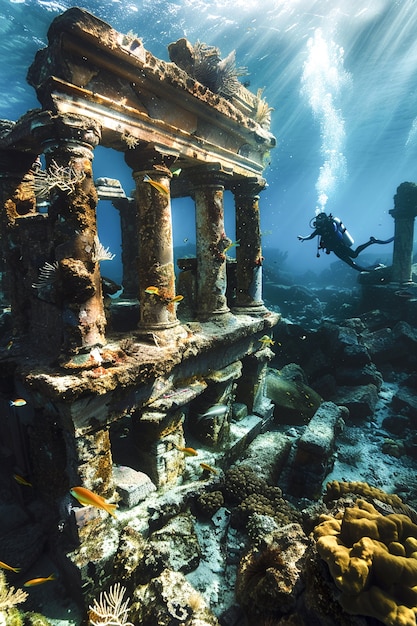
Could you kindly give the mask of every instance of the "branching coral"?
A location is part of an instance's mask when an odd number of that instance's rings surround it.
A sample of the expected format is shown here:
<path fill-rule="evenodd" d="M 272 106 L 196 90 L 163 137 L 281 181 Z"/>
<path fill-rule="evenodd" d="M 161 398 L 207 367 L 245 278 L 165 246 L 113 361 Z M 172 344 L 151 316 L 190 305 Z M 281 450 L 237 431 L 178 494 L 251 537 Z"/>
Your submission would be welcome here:
<path fill-rule="evenodd" d="M 47 170 L 39 170 L 34 172 L 34 192 L 36 197 L 41 198 L 48 198 L 53 189 L 57 189 L 69 193 L 74 192 L 76 184 L 80 183 L 85 177 L 84 170 L 76 171 L 72 166 L 60 166 L 52 159 L 51 164 Z"/>
<path fill-rule="evenodd" d="M 123 597 L 126 590 L 120 583 L 115 583 L 108 591 L 100 593 L 99 600 L 95 599 L 93 605 L 89 607 L 89 621 L 92 626 L 134 626 L 127 619 L 129 600 L 123 601 Z"/>
<path fill-rule="evenodd" d="M 8 588 L 4 574 L 0 571 L 0 611 L 7 611 L 14 608 L 19 604 L 24 602 L 27 599 L 28 593 L 20 589 L 16 589 L 13 587 Z"/>

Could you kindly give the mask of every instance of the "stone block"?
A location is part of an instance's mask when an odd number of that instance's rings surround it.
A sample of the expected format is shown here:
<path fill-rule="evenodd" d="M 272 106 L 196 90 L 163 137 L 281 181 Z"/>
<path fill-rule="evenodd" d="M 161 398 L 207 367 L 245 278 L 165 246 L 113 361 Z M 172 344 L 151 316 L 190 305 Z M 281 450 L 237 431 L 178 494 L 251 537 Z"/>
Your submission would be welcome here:
<path fill-rule="evenodd" d="M 372 359 L 375 363 L 388 362 L 407 356 L 408 350 L 405 344 L 405 342 L 399 341 L 397 333 L 395 333 L 389 328 L 383 328 L 381 329 L 363 336 L 364 345 L 365 345 Z"/>
<path fill-rule="evenodd" d="M 323 480 L 332 467 L 335 439 L 341 421 L 344 417 L 346 411 L 332 402 L 324 402 L 315 413 L 291 453 L 288 466 L 282 479 L 287 482 L 287 491 L 297 497 L 316 497 L 321 492 Z"/>
<path fill-rule="evenodd" d="M 392 408 L 395 412 L 400 412 L 404 411 L 409 419 L 411 420 L 415 426 L 417 419 L 417 401 L 416 392 L 409 388 L 403 387 L 399 388 L 392 398 L 391 404 Z"/>
<path fill-rule="evenodd" d="M 343 355 L 341 358 L 344 364 L 356 367 L 362 367 L 370 363 L 371 359 L 368 351 L 366 347 L 358 343 L 354 343 L 344 346 Z"/>
<path fill-rule="evenodd" d="M 248 409 L 246 404 L 242 403 L 234 403 L 232 406 L 232 419 L 235 421 L 239 421 L 244 418 L 248 415 Z"/>
<path fill-rule="evenodd" d="M 260 417 L 253 415 L 249 415 L 238 422 L 231 422 L 229 440 L 229 448 L 224 457 L 226 464 L 228 465 L 232 463 L 241 455 L 243 451 L 254 439 L 258 435 L 262 432 L 263 421 Z"/>
<path fill-rule="evenodd" d="M 113 466 L 113 477 L 116 489 L 123 503 L 129 508 L 136 506 L 140 502 L 144 500 L 150 493 L 156 491 L 156 487 L 147 474 L 137 471 L 132 468 L 125 466 Z"/>
<path fill-rule="evenodd" d="M 382 387 L 383 379 L 382 374 L 377 369 L 375 365 L 373 363 L 362 366 L 354 366 L 353 364 L 348 367 L 344 367 L 336 369 L 336 380 L 339 385 L 355 386 L 365 385 L 371 383 L 376 386 L 378 390 Z"/>
<path fill-rule="evenodd" d="M 334 398 L 333 399 L 336 404 L 345 406 L 349 411 L 350 419 L 354 420 L 358 419 L 360 420 L 368 418 L 374 414 L 375 408 L 378 398 L 378 394 L 377 387 L 371 383 L 370 384 L 353 387 L 344 386 L 338 388 Z"/>

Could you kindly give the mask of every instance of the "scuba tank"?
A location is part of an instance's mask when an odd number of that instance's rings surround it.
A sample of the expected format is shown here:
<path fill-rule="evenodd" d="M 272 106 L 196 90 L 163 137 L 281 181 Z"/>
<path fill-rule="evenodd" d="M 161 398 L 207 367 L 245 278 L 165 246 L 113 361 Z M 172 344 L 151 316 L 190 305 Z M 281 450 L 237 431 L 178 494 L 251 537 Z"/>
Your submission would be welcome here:
<path fill-rule="evenodd" d="M 347 247 L 351 247 L 353 245 L 354 241 L 354 240 L 351 236 L 342 222 L 338 217 L 334 217 L 330 215 L 330 216 L 334 223 L 336 227 L 337 231 L 340 235 L 341 239 L 343 242 Z"/>

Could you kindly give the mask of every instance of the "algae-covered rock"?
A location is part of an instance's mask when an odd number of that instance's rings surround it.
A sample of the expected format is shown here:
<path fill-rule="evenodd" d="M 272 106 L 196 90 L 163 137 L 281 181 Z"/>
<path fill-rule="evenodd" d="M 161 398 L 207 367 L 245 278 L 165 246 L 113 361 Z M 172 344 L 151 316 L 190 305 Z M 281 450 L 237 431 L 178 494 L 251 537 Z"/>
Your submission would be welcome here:
<path fill-rule="evenodd" d="M 201 551 L 196 533 L 194 529 L 193 519 L 189 514 L 184 513 L 174 517 L 161 529 L 152 533 L 150 539 L 153 544 L 165 546 L 167 554 L 169 555 L 169 565 L 173 570 L 188 573 L 197 568 L 201 557 Z"/>
<path fill-rule="evenodd" d="M 308 543 L 307 537 L 299 524 L 294 523 L 276 529 L 260 543 L 258 547 L 251 548 L 242 558 L 239 565 L 236 584 L 236 598 L 244 610 L 249 624 L 267 623 L 268 620 L 288 613 L 296 608 L 298 599 L 303 589 L 302 573 L 305 553 Z"/>
<path fill-rule="evenodd" d="M 219 626 L 218 620 L 207 606 L 202 596 L 188 581 L 182 573 L 166 569 L 158 577 L 151 580 L 149 584 L 136 587 L 131 607 L 130 618 L 134 624 L 158 624 L 158 626 L 168 626 L 185 623 L 196 624 L 200 626 Z"/>

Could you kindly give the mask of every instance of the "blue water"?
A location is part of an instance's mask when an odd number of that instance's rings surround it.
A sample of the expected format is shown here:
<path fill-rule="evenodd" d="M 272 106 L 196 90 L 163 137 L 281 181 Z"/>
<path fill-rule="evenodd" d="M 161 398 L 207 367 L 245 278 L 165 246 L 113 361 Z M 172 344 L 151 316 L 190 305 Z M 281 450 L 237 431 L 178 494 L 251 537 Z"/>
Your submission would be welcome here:
<path fill-rule="evenodd" d="M 183 0 L 175 2 L 157 1 L 85 0 L 79 4 L 122 32 L 134 31 L 155 56 L 168 60 L 167 45 L 185 35 L 193 44 L 198 40 L 219 47 L 224 58 L 234 48 L 238 66 L 247 66 L 252 92 L 264 87 L 264 96 L 273 109 L 272 128 L 279 145 L 271 154 L 271 163 L 265 172 L 269 187 L 260 195 L 265 265 L 274 248 L 288 252 L 287 267 L 300 272 L 310 269 L 323 270 L 335 257 L 315 258 L 315 243 L 298 243 L 297 234 L 309 235 L 309 221 L 317 209 L 330 212 L 341 217 L 358 245 L 372 236 L 385 240 L 393 234 L 393 219 L 389 214 L 397 186 L 404 181 L 417 181 L 417 5 L 414 0 L 251 0 Z M 66 0 L 0 0 L 0 41 L 2 98 L 0 102 L 0 117 L 13 120 L 38 104 L 34 91 L 25 81 L 26 72 L 38 49 L 46 45 L 46 32 L 53 18 L 73 4 Z M 103 268 L 103 273 L 120 280 L 120 245 L 117 235 L 117 213 L 110 203 L 100 203 L 98 211 L 101 242 L 119 256 Z M 128 194 L 133 187 L 133 181 L 121 155 L 108 156 L 104 149 L 97 149 L 93 175 L 119 178 Z M 173 202 L 175 246 L 189 245 L 191 254 L 194 240 L 192 202 L 181 200 Z M 226 232 L 233 240 L 233 202 L 226 197 Z"/>

